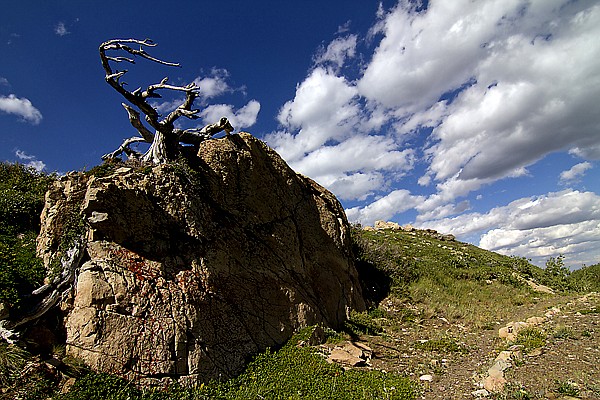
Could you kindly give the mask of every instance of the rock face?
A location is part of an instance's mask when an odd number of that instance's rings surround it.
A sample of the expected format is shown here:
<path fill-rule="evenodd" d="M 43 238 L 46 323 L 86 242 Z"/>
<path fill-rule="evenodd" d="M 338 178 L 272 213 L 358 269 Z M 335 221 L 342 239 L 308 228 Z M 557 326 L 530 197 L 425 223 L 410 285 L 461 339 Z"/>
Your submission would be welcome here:
<path fill-rule="evenodd" d="M 38 244 L 38 251 L 47 261 L 60 242 L 65 218 L 60 208 L 77 202 L 69 196 L 77 194 L 88 231 L 86 251 L 71 298 L 63 302 L 68 354 L 83 359 L 92 369 L 118 374 L 146 385 L 174 380 L 197 381 L 233 376 L 240 372 L 249 356 L 270 347 L 284 343 L 297 328 L 319 323 L 338 328 L 351 308 L 361 310 L 365 307 L 350 250 L 349 226 L 342 207 L 332 194 L 308 178 L 297 174 L 271 149 L 248 133 L 201 143 L 195 165 L 176 164 L 134 169 L 122 167 L 106 177 L 66 176 L 49 192 Z"/>

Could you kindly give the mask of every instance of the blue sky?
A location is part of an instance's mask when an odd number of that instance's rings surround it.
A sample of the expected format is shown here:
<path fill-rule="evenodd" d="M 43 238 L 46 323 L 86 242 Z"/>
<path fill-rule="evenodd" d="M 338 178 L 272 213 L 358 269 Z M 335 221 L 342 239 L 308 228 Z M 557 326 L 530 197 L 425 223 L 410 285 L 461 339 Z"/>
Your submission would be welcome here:
<path fill-rule="evenodd" d="M 249 131 L 277 150 L 294 169 L 317 180 L 340 197 L 350 220 L 369 226 L 379 219 L 439 230 L 493 251 L 530 258 L 541 266 L 548 257 L 564 254 L 566 263 L 573 268 L 600 262 L 600 39 L 600 1 L 588 0 L 434 0 L 419 4 L 409 1 L 311 1 L 294 2 L 240 1 L 108 1 L 100 2 L 24 0 L 4 3 L 0 15 L 0 159 L 21 162 L 50 171 L 81 170 L 101 163 L 100 156 L 115 149 L 124 138 L 134 135 L 121 104 L 122 98 L 106 84 L 98 55 L 98 44 L 113 38 L 150 38 L 158 44 L 150 54 L 182 65 L 177 69 L 138 60 L 124 79 L 131 89 L 159 82 L 166 75 L 176 84 L 198 83 L 202 94 L 196 103 L 202 119 L 183 126 L 207 125 L 226 115 L 238 131 Z M 179 100 L 175 95 L 155 104 L 164 112 Z"/>

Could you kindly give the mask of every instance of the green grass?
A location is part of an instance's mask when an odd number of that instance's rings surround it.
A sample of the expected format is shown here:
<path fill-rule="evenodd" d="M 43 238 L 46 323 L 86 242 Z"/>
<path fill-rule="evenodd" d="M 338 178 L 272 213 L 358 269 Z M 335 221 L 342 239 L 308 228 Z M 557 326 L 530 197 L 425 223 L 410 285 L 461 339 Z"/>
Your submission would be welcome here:
<path fill-rule="evenodd" d="M 4 387 L 12 384 L 21 372 L 22 369 L 25 365 L 30 355 L 26 351 L 15 345 L 6 343 L 0 340 L 0 385 Z"/>
<path fill-rule="evenodd" d="M 578 396 L 580 391 L 579 387 L 575 383 L 568 381 L 556 381 L 555 383 L 556 387 L 555 392 L 561 394 L 569 396 Z"/>
<path fill-rule="evenodd" d="M 570 328 L 563 326 L 558 326 L 554 331 L 552 334 L 552 337 L 558 339 L 577 339 L 577 336 L 574 331 Z"/>
<path fill-rule="evenodd" d="M 542 347 L 546 344 L 546 336 L 540 329 L 533 327 L 528 327 L 519 331 L 515 340 L 513 344 L 524 346 L 524 350 L 527 352 Z"/>
<path fill-rule="evenodd" d="M 63 400 L 72 400 L 179 399 L 347 399 L 415 399 L 418 393 L 417 386 L 407 378 L 395 373 L 385 373 L 381 371 L 344 370 L 337 365 L 329 363 L 312 347 L 300 347 L 296 345 L 310 335 L 311 327 L 296 335 L 281 349 L 277 351 L 268 350 L 258 355 L 248 366 L 244 373 L 236 378 L 222 383 L 214 382 L 187 389 L 175 386 L 166 391 L 140 390 L 130 383 L 106 374 L 90 374 L 78 380 L 71 393 L 57 397 Z"/>
<path fill-rule="evenodd" d="M 352 335 L 358 336 L 362 334 L 375 335 L 383 332 L 382 326 L 378 323 L 377 318 L 382 318 L 384 313 L 379 309 L 374 309 L 369 312 L 357 312 L 353 310 L 350 313 L 349 319 L 345 323 L 345 330 Z"/>
<path fill-rule="evenodd" d="M 600 306 L 597 306 L 591 309 L 580 310 L 579 312 L 584 315 L 591 314 L 600 314 Z"/>
<path fill-rule="evenodd" d="M 429 340 L 415 343 L 415 348 L 423 350 L 441 353 L 468 353 L 468 348 L 464 345 L 458 342 L 454 339 L 450 337 L 441 337 L 443 338 Z"/>

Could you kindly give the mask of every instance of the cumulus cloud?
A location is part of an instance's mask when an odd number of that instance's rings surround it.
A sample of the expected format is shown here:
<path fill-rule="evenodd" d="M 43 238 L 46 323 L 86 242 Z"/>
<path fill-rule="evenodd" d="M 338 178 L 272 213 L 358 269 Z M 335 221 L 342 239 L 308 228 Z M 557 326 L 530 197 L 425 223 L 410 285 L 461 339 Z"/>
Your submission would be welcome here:
<path fill-rule="evenodd" d="M 267 135 L 266 139 L 286 160 L 295 170 L 310 176 L 333 191 L 343 199 L 358 199 L 363 200 L 402 177 L 414 164 L 415 150 L 403 148 L 401 140 L 374 132 L 387 118 L 376 109 L 370 110 L 359 102 L 355 85 L 333 70 L 322 66 L 316 66 L 302 83 L 298 85 L 294 99 L 287 102 L 281 109 L 278 117 L 283 129 Z"/>
<path fill-rule="evenodd" d="M 232 105 L 222 104 L 211 105 L 202 110 L 200 114 L 199 114 L 205 124 L 209 124 L 217 122 L 222 117 L 226 117 L 234 128 L 238 130 L 250 127 L 256 123 L 257 117 L 260 110 L 260 103 L 255 100 L 250 100 L 246 105 L 236 111 Z"/>
<path fill-rule="evenodd" d="M 342 67 L 347 59 L 354 57 L 357 43 L 357 35 L 348 35 L 348 36 L 336 39 L 329 44 L 326 49 L 319 52 L 315 58 L 315 64 L 331 65 L 338 70 Z"/>
<path fill-rule="evenodd" d="M 193 82 L 199 87 L 200 99 L 205 100 L 219 96 L 225 93 L 233 91 L 233 90 L 226 81 L 229 77 L 229 72 L 225 69 L 213 68 L 209 76 L 195 78 Z"/>
<path fill-rule="evenodd" d="M 19 116 L 23 121 L 28 122 L 34 125 L 38 125 L 42 119 L 42 114 L 38 109 L 34 107 L 30 100 L 26 98 L 17 98 L 14 94 L 10 94 L 7 96 L 0 95 L 0 111 Z"/>
<path fill-rule="evenodd" d="M 28 154 L 22 150 L 16 149 L 15 152 L 16 157 L 23 162 L 25 166 L 32 168 L 39 172 L 45 169 L 46 165 L 43 161 L 38 160 L 36 156 Z"/>
<path fill-rule="evenodd" d="M 289 162 L 294 162 L 299 160 L 309 153 L 319 148 L 331 140 L 338 142 L 350 136 L 353 128 L 359 121 L 360 110 L 354 101 L 356 91 L 347 80 L 320 67 L 314 69 L 310 75 L 297 87 L 295 98 L 285 103 L 279 112 L 278 119 L 285 130 L 267 135 L 266 140 Z"/>
<path fill-rule="evenodd" d="M 499 179 L 514 175 L 551 152 L 575 148 L 584 149 L 599 145 L 600 107 L 596 100 L 600 95 L 600 83 L 596 78 L 596 72 L 600 67 L 600 43 L 595 39 L 600 33 L 600 6 L 566 1 L 530 2 L 514 1 L 461 2 L 430 2 L 428 10 L 419 13 L 403 2 L 387 16 L 381 29 L 385 35 L 358 85 L 359 92 L 369 99 L 394 109 L 397 115 L 403 115 L 410 121 L 404 129 L 413 129 L 424 121 L 435 128 L 430 139 L 432 144 L 424 150 L 430 161 L 429 172 L 435 180 L 442 181 L 456 177 L 460 182 L 475 179 Z M 459 91 L 457 97 L 449 104 L 443 97 L 453 91 Z M 592 151 L 579 150 L 592 157 Z"/>
<path fill-rule="evenodd" d="M 411 149 L 399 150 L 397 145 L 392 139 L 381 136 L 364 135 L 351 137 L 335 145 L 324 146 L 310 153 L 298 160 L 289 163 L 295 170 L 311 177 L 327 187 L 343 199 L 358 199 L 363 200 L 386 185 L 386 179 L 381 171 L 396 174 L 396 178 L 411 167 L 414 160 L 414 153 Z"/>
<path fill-rule="evenodd" d="M 415 196 L 406 190 L 394 190 L 385 196 L 373 202 L 364 208 L 355 207 L 345 210 L 350 221 L 357 222 L 366 225 L 373 225 L 376 220 L 390 220 L 396 213 L 400 213 L 411 209 L 417 206 L 424 198 L 420 196 Z"/>
<path fill-rule="evenodd" d="M 559 177 L 561 183 L 566 184 L 574 182 L 579 180 L 585 175 L 586 171 L 592 168 L 592 164 L 589 162 L 583 162 L 573 166 L 573 167 L 568 170 L 562 172 Z"/>

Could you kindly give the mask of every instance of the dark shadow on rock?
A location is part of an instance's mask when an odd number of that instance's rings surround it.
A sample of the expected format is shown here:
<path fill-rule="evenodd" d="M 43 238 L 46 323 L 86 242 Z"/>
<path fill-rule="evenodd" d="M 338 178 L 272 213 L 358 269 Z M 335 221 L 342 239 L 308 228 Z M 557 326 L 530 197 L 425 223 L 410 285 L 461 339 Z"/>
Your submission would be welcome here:
<path fill-rule="evenodd" d="M 392 285 L 392 279 L 390 276 L 379 269 L 372 263 L 364 260 L 357 260 L 355 263 L 355 267 L 357 271 L 362 289 L 363 295 L 367 304 L 368 308 L 376 307 L 389 293 Z"/>

